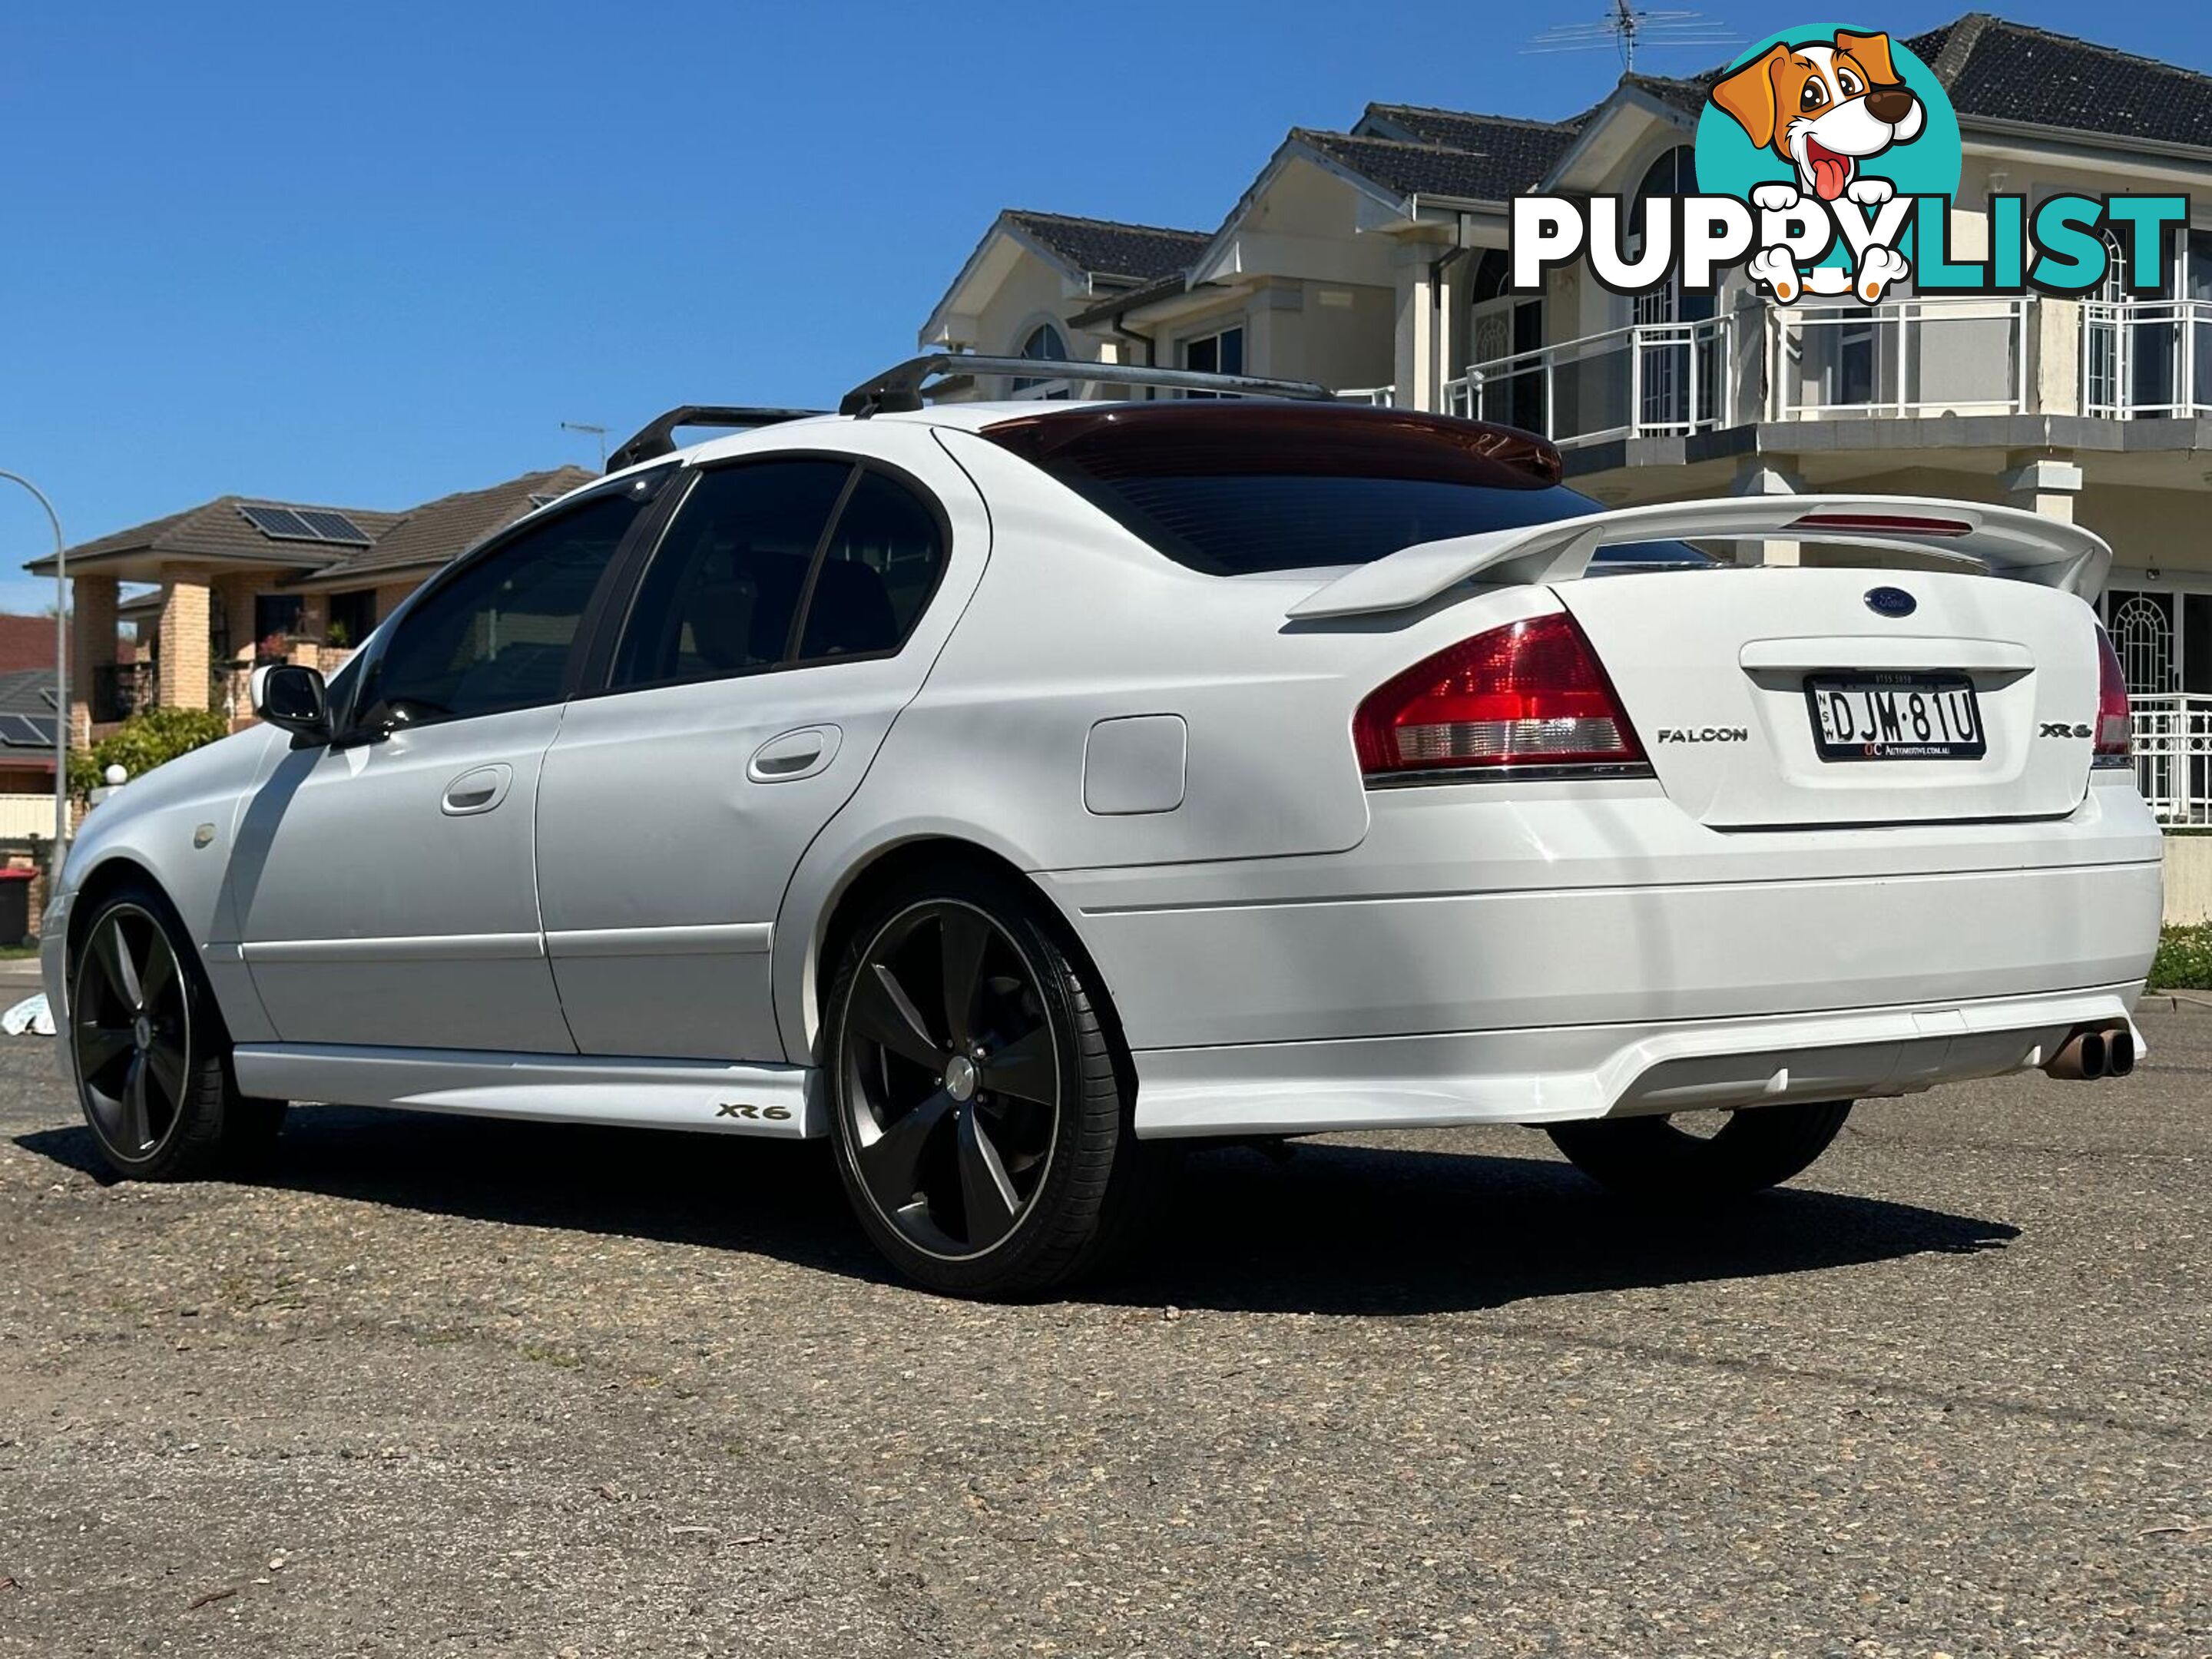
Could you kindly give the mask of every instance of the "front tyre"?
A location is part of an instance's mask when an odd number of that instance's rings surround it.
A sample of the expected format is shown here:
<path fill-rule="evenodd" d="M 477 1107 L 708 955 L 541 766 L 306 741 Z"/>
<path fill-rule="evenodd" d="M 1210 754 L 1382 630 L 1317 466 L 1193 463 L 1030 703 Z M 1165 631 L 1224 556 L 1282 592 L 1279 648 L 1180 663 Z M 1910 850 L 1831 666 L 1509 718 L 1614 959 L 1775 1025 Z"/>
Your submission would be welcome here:
<path fill-rule="evenodd" d="M 1785 1103 L 1729 1113 L 1716 1132 L 1704 1136 L 1687 1132 L 1666 1116 L 1570 1121 L 1545 1126 L 1553 1143 L 1575 1166 L 1618 1194 L 1643 1201 L 1724 1198 L 1776 1186 L 1802 1172 L 1820 1157 L 1843 1127 L 1853 1102 Z"/>
<path fill-rule="evenodd" d="M 825 1006 L 824 1058 L 838 1169 L 856 1215 L 876 1247 L 904 1274 L 942 1293 L 994 1298 L 1037 1294 L 1101 1266 L 1130 1230 L 1146 1181 L 1145 1158 L 1129 1128 L 1130 1097 L 1102 1014 L 1103 989 L 1090 984 L 1041 905 L 1017 884 L 982 872 L 953 869 L 902 884 L 869 910 L 843 951 Z"/>
<path fill-rule="evenodd" d="M 105 1160 L 118 1176 L 154 1180 L 204 1178 L 233 1172 L 266 1150 L 280 1127 L 284 1103 L 241 1096 L 232 1075 L 228 1036 L 191 947 L 166 898 L 150 888 L 133 885 L 113 891 L 96 905 L 72 954 L 66 1040 L 71 1043 L 81 1108 Z"/>

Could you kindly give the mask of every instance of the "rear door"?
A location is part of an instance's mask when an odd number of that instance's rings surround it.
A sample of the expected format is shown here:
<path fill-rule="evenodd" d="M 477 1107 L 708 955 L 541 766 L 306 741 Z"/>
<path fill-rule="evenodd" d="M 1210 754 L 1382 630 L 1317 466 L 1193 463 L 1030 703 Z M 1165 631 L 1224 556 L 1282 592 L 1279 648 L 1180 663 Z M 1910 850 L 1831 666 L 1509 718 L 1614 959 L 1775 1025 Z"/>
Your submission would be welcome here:
<path fill-rule="evenodd" d="M 980 499 L 927 432 L 889 428 L 874 441 L 902 450 L 900 465 L 847 454 L 775 454 L 700 469 L 641 574 L 625 615 L 610 623 L 602 688 L 571 704 L 545 763 L 538 808 L 538 866 L 549 957 L 568 1022 L 584 1053 L 781 1062 L 785 1056 L 771 1006 L 771 951 L 807 944 L 775 939 L 774 925 L 791 874 L 811 839 L 858 787 L 897 713 L 915 695 L 981 566 L 986 534 Z"/>
<path fill-rule="evenodd" d="M 2073 811 L 2086 795 L 2099 703 L 2099 665 L 2093 611 L 2077 597 L 2031 583 L 1978 575 L 1858 568 L 1765 568 L 1638 573 L 1559 583 L 1555 591 L 1595 647 L 1671 799 L 1702 822 L 1720 829 L 2054 817 Z"/>

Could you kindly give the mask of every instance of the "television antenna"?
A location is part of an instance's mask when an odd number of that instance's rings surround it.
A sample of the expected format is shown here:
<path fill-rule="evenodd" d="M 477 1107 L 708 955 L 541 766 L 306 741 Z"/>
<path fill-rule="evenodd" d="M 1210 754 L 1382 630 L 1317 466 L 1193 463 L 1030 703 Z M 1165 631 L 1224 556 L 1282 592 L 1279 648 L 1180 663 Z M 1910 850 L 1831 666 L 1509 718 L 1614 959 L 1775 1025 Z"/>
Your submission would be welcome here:
<path fill-rule="evenodd" d="M 1606 16 L 1590 21 L 1558 25 L 1534 36 L 1522 51 L 1536 54 L 1599 49 L 1610 45 L 1618 52 L 1624 72 L 1633 71 L 1638 50 L 1713 49 L 1740 44 L 1741 37 L 1731 33 L 1727 24 L 1688 9 L 1647 9 L 1632 5 L 1632 0 L 1614 0 Z"/>
<path fill-rule="evenodd" d="M 603 471 L 606 462 L 608 429 L 605 425 L 563 421 L 559 423 L 562 429 L 597 438 L 599 463 Z"/>

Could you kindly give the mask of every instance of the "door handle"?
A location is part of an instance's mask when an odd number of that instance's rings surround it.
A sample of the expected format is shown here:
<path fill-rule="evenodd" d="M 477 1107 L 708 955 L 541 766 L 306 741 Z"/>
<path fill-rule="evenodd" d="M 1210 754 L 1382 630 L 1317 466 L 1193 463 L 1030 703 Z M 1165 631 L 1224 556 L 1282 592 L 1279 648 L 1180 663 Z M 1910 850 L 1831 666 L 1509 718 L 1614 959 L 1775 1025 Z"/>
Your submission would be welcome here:
<path fill-rule="evenodd" d="M 513 778 L 513 768 L 506 763 L 495 763 L 471 769 L 449 781 L 441 798 L 441 811 L 447 816 L 468 816 L 492 811 L 505 799 Z"/>
<path fill-rule="evenodd" d="M 842 738 L 840 728 L 835 726 L 817 726 L 791 731 L 769 739 L 755 751 L 749 763 L 746 774 L 752 781 L 763 783 L 792 781 L 815 775 L 827 769 L 834 760 Z"/>

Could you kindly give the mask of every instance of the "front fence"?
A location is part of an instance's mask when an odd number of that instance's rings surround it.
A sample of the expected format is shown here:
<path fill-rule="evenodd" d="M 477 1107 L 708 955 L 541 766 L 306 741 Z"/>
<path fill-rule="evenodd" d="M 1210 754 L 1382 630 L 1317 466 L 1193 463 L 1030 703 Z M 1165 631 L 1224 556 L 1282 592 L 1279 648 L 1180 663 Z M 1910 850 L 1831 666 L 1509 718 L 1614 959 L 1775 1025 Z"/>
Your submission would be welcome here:
<path fill-rule="evenodd" d="M 2138 786 L 2157 817 L 2170 824 L 2212 825 L 2212 695 L 2173 693 L 2132 696 L 2133 753 Z"/>

